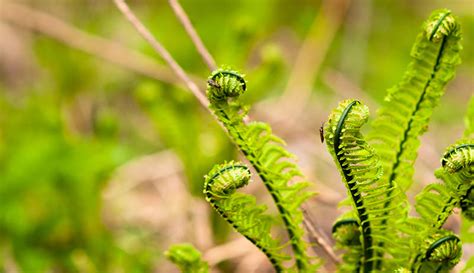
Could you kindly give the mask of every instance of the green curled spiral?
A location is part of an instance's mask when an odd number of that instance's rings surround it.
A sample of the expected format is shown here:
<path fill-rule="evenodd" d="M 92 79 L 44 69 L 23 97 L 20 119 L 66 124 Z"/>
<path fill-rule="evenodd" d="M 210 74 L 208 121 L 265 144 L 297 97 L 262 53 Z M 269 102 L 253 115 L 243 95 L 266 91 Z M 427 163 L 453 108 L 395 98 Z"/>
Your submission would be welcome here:
<path fill-rule="evenodd" d="M 447 182 L 456 181 L 457 184 L 451 183 L 446 183 L 451 191 L 451 196 L 458 196 L 459 200 L 459 207 L 461 207 L 463 215 L 469 219 L 474 219 L 474 194 L 472 189 L 474 188 L 474 145 L 473 140 L 461 140 L 448 148 L 442 159 L 442 164 L 443 168 L 436 173 Z"/>
<path fill-rule="evenodd" d="M 460 257 L 462 252 L 462 245 L 460 244 L 460 240 L 457 236 L 453 235 L 449 235 L 440 238 L 433 242 L 429 247 L 426 253 L 425 260 L 433 262 L 442 263 L 449 263 L 454 261 Z"/>
<path fill-rule="evenodd" d="M 450 231 L 441 230 L 431 235 L 425 242 L 423 254 L 419 254 L 415 259 L 414 265 L 412 268 L 412 272 L 428 273 L 429 272 L 448 272 L 460 261 L 462 254 L 462 244 L 460 239 Z"/>
<path fill-rule="evenodd" d="M 345 218 L 339 220 L 335 222 L 332 228 L 332 233 L 333 237 L 338 245 L 343 246 L 356 246 L 361 244 L 360 239 L 360 235 L 359 224 L 357 220 L 353 218 Z"/>
<path fill-rule="evenodd" d="M 449 173 L 454 173 L 462 169 L 464 169 L 470 172 L 474 173 L 474 144 L 466 143 L 465 144 L 455 145 L 454 147 L 448 148 L 448 150 L 445 154 L 442 159 L 442 165 Z"/>
<path fill-rule="evenodd" d="M 426 38 L 430 41 L 437 42 L 441 41 L 444 37 L 449 35 L 457 26 L 456 20 L 449 10 L 445 9 L 446 10 L 441 10 L 433 15 L 427 22 L 425 28 Z"/>
<path fill-rule="evenodd" d="M 251 174 L 249 168 L 242 163 L 231 161 L 219 165 L 215 165 L 209 173 L 205 176 L 204 191 L 206 199 L 221 217 L 225 220 L 236 230 L 261 250 L 267 257 L 274 267 L 277 272 L 283 272 L 284 269 L 283 262 L 289 259 L 289 256 L 282 252 L 284 245 L 278 240 L 273 238 L 271 234 L 271 228 L 274 220 L 270 215 L 263 213 L 267 210 L 265 206 L 257 205 L 254 196 L 236 192 L 236 190 L 243 187 L 248 184 L 251 178 Z"/>
<path fill-rule="evenodd" d="M 243 76 L 239 73 L 235 71 L 223 69 L 216 69 L 211 75 L 208 80 L 208 86 L 206 92 L 207 96 L 211 103 L 215 103 L 225 101 L 229 98 L 237 97 L 241 95 L 245 92 L 246 88 L 246 82 Z"/>
<path fill-rule="evenodd" d="M 238 189 L 245 186 L 249 183 L 251 176 L 250 171 L 247 166 L 232 162 L 228 162 L 223 168 L 218 168 L 214 169 L 208 174 L 208 178 L 205 185 L 207 194 L 214 196 L 212 197 L 224 198 L 228 197 L 232 194 Z"/>

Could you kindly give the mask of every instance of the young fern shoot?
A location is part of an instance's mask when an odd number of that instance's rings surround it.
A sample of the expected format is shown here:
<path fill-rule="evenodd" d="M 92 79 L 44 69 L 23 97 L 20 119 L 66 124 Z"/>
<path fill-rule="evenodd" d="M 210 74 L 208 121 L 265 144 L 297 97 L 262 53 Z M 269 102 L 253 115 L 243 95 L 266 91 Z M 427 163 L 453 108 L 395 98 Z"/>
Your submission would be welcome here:
<path fill-rule="evenodd" d="M 368 108 L 357 100 L 347 100 L 340 103 L 338 107 L 332 112 L 324 129 L 327 146 L 342 176 L 351 199 L 361 237 L 361 245 L 360 262 L 355 264 L 351 270 L 358 272 L 371 272 L 374 268 L 377 257 L 375 255 L 377 243 L 389 241 L 390 237 L 381 230 L 381 221 L 383 221 L 387 211 L 394 208 L 385 206 L 383 197 L 390 191 L 394 191 L 387 182 L 383 182 L 379 180 L 382 174 L 382 168 L 379 160 L 372 147 L 370 147 L 363 137 L 360 131 L 361 126 L 367 122 L 369 113 Z M 348 219 L 344 219 L 344 224 L 348 224 Z M 337 230 L 338 224 L 333 228 Z"/>
<path fill-rule="evenodd" d="M 218 213 L 222 217 L 240 233 L 255 245 L 265 254 L 272 264 L 277 273 L 283 272 L 284 268 L 282 263 L 291 258 L 282 252 L 283 248 L 282 244 L 271 236 L 271 229 L 273 220 L 271 216 L 264 214 L 266 206 L 257 206 L 253 196 L 241 193 L 234 192 L 249 183 L 251 176 L 250 170 L 244 164 L 231 161 L 220 165 L 215 165 L 211 171 L 205 177 L 204 192 L 206 199 Z"/>
<path fill-rule="evenodd" d="M 270 126 L 261 122 L 244 122 L 248 109 L 239 102 L 239 97 L 247 90 L 246 82 L 242 75 L 235 71 L 219 69 L 211 74 L 208 81 L 207 95 L 210 102 L 210 108 L 225 127 L 234 142 L 251 163 L 261 178 L 274 201 L 288 233 L 290 243 L 294 253 L 295 259 L 294 272 L 313 273 L 317 267 L 313 260 L 307 253 L 307 243 L 303 240 L 304 230 L 302 226 L 303 216 L 300 205 L 313 194 L 305 190 L 309 182 L 299 181 L 292 181 L 297 178 L 303 175 L 297 165 L 287 159 L 294 156 L 283 148 L 284 141 L 272 134 Z"/>
<path fill-rule="evenodd" d="M 411 184 L 414 171 L 414 164 L 420 142 L 419 138 L 426 130 L 432 113 L 444 91 L 445 84 L 454 77 L 456 65 L 460 63 L 459 53 L 462 48 L 460 44 L 461 37 L 459 24 L 449 10 L 443 9 L 434 12 L 424 24 L 421 32 L 418 36 L 411 52 L 412 61 L 409 65 L 408 69 L 400 83 L 389 90 L 384 103 L 377 113 L 379 115 L 374 119 L 368 138 L 381 160 L 383 168 L 383 175 L 381 179 L 389 183 L 390 187 L 395 188 L 399 186 L 404 191 L 408 189 Z M 386 207 L 390 207 L 392 203 L 396 203 L 394 207 L 399 209 L 386 211 L 396 214 L 386 218 L 382 225 L 389 227 L 395 225 L 398 220 L 407 211 L 402 199 L 392 199 L 393 192 L 389 191 L 386 195 Z M 383 259 L 379 259 L 378 269 L 382 268 Z M 386 251 L 380 251 L 377 255 L 382 257 Z M 378 248 L 385 249 L 382 242 Z"/>

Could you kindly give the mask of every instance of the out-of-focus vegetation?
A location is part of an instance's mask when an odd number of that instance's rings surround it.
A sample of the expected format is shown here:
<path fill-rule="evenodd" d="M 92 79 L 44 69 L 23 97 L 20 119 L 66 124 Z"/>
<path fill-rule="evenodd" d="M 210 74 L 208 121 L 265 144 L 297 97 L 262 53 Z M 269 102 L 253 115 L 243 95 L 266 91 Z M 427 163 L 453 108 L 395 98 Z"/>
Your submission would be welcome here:
<path fill-rule="evenodd" d="M 0 7 L 0 272 L 172 272 L 174 268 L 164 261 L 163 251 L 172 243 L 188 241 L 197 245 L 211 262 L 219 263 L 214 247 L 236 236 L 211 212 L 202 195 L 203 176 L 215 163 L 239 157 L 235 149 L 211 115 L 200 106 L 191 94 L 180 86 L 158 81 L 140 73 L 125 64 L 132 61 L 123 56 L 122 65 L 116 66 L 103 59 L 107 52 L 90 55 L 74 48 L 76 36 L 72 35 L 65 41 L 58 41 L 46 32 L 35 31 L 21 23 L 34 19 L 19 13 L 3 0 Z M 182 4 L 204 42 L 218 63 L 231 65 L 246 73 L 250 88 L 243 100 L 256 105 L 250 114 L 272 124 L 275 131 L 287 141 L 290 149 L 299 156 L 302 168 L 320 193 L 311 212 L 322 228 L 329 232 L 337 202 L 343 198 L 344 191 L 337 175 L 323 146 L 319 144 L 317 129 L 330 111 L 341 98 L 359 97 L 372 107 L 382 99 L 387 88 L 398 82 L 409 61 L 409 51 L 422 22 L 435 8 L 450 8 L 462 24 L 463 40 L 462 64 L 435 113 L 421 149 L 413 195 L 434 178 L 432 170 L 438 168 L 443 149 L 461 135 L 467 102 L 474 88 L 474 6 L 471 0 L 437 1 L 322 1 L 256 0 L 238 1 L 182 0 Z M 66 0 L 62 1 L 41 0 L 37 1 L 8 1 L 45 12 L 81 30 L 137 50 L 162 63 L 147 43 L 141 39 L 116 9 L 111 1 Z M 187 71 L 202 78 L 201 85 L 209 73 L 166 1 L 130 1 L 131 7 Z M 296 106 L 302 112 L 297 116 L 281 107 L 280 95 L 299 91 L 285 91 L 295 60 L 302 45 L 319 38 L 329 43 L 327 50 L 316 45 L 311 54 L 320 54 L 321 65 L 307 64 L 305 72 L 311 79 L 311 97 Z M 218 264 L 221 272 L 260 272 L 268 266 L 249 254 L 256 255 L 251 246 L 239 243 L 248 252 L 230 255 L 232 262 Z M 330 16 L 345 3 L 350 5 L 339 21 Z M 333 28 L 324 25 L 312 33 L 313 23 L 335 25 L 333 36 L 325 32 Z M 447 226 L 458 230 L 459 223 L 454 216 Z M 258 196 L 262 189 L 260 185 L 250 189 Z"/>

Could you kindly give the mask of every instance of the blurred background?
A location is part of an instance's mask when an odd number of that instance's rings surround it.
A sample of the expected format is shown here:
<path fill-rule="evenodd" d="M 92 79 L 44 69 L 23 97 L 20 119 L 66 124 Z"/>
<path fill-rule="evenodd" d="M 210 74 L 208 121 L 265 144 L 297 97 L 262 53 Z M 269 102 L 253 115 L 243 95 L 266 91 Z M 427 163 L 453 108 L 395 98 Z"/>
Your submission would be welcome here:
<path fill-rule="evenodd" d="M 271 272 L 263 255 L 216 216 L 202 195 L 203 176 L 214 164 L 241 157 L 212 116 L 205 110 L 119 12 L 112 1 L 75 0 L 0 1 L 0 272 L 132 272 L 177 272 L 175 267 L 164 259 L 163 253 L 172 243 L 190 242 L 200 249 L 215 272 Z M 450 8 L 459 18 L 464 33 L 462 61 L 431 121 L 429 131 L 423 136 L 415 174 L 415 183 L 409 193 L 411 199 L 428 183 L 435 181 L 433 173 L 445 148 L 461 136 L 467 103 L 474 90 L 474 2 L 470 0 L 422 0 L 418 1 L 324 0 L 320 1 L 258 0 L 233 1 L 181 0 L 182 4 L 202 39 L 219 65 L 228 65 L 246 74 L 248 90 L 243 99 L 252 106 L 250 118 L 270 123 L 277 134 L 287 141 L 288 149 L 297 155 L 299 165 L 319 193 L 308 205 L 312 219 L 329 241 L 331 224 L 340 212 L 336 204 L 345 197 L 345 190 L 332 160 L 319 139 L 319 128 L 339 100 L 357 97 L 369 106 L 373 115 L 388 89 L 399 81 L 410 60 L 409 52 L 422 23 L 435 8 Z M 203 87 L 209 72 L 166 0 L 148 1 L 129 1 L 130 6 L 191 76 Z M 256 177 L 246 191 L 256 195 L 261 203 L 269 203 L 270 198 Z M 453 215 L 447 224 L 448 228 L 459 231 L 459 215 Z M 472 245 L 466 247 L 464 257 L 472 255 Z"/>

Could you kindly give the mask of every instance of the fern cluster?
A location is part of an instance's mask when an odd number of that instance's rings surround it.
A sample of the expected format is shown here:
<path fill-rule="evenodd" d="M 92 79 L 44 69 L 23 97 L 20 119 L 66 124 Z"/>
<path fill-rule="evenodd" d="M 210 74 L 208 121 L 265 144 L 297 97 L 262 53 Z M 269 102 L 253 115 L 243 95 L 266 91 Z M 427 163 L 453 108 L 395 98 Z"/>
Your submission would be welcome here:
<path fill-rule="evenodd" d="M 464 137 L 448 148 L 441 159 L 441 167 L 434 173 L 440 182 L 427 185 L 416 198 L 415 208 L 418 216 L 409 216 L 410 208 L 405 193 L 413 183 L 414 164 L 420 144 L 420 136 L 426 131 L 430 118 L 444 91 L 444 87 L 454 75 L 456 66 L 460 61 L 461 40 L 460 27 L 452 13 L 445 9 L 434 12 L 424 24 L 411 52 L 412 60 L 401 82 L 389 90 L 384 103 L 373 120 L 366 138 L 361 132 L 361 127 L 369 121 L 369 108 L 357 100 L 345 100 L 334 109 L 321 132 L 346 187 L 348 198 L 341 204 L 350 204 L 352 209 L 339 217 L 333 226 L 332 233 L 338 249 L 344 249 L 343 261 L 338 267 L 338 272 L 447 272 L 459 262 L 462 254 L 462 240 L 465 235 L 458 236 L 442 227 L 455 208 L 461 208 L 464 221 L 472 226 L 474 209 L 474 98 L 469 108 Z M 288 235 L 295 264 L 288 263 L 292 256 L 285 251 L 286 244 L 272 235 L 272 228 L 275 224 L 273 217 L 265 213 L 266 207 L 257 205 L 254 197 L 236 191 L 249 183 L 252 174 L 247 166 L 233 161 L 216 166 L 205 176 L 204 193 L 208 202 L 228 223 L 265 253 L 277 272 L 315 272 L 319 263 L 308 254 L 302 226 L 303 216 L 299 206 L 313 194 L 306 190 L 308 185 L 296 164 L 290 160 L 294 157 L 283 148 L 284 142 L 273 134 L 270 127 L 263 122 L 247 122 L 248 107 L 240 103 L 240 97 L 247 89 L 247 83 L 240 73 L 226 69 L 218 69 L 212 73 L 208 80 L 207 96 L 210 102 L 210 108 L 260 177 L 273 199 Z"/>
<path fill-rule="evenodd" d="M 359 262 L 339 267 L 341 272 L 392 272 L 396 270 L 415 272 L 446 272 L 459 261 L 461 254 L 461 246 L 460 239 L 450 232 L 443 230 L 442 226 L 455 207 L 459 207 L 461 203 L 470 208 L 469 192 L 473 185 L 472 176 L 473 152 L 472 139 L 466 139 L 449 148 L 442 160 L 443 167 L 436 171 L 436 176 L 445 183 L 428 185 L 418 197 L 415 207 L 420 217 L 408 217 L 408 204 L 404 193 L 413 182 L 414 163 L 420 143 L 419 138 L 426 130 L 432 112 L 444 91 L 444 87 L 454 75 L 455 66 L 459 63 L 460 39 L 460 28 L 454 16 L 447 10 L 435 11 L 425 23 L 410 54 L 413 59 L 401 83 L 389 90 L 384 105 L 380 108 L 368 134 L 367 143 L 359 131 L 360 126 L 368 120 L 368 110 L 358 102 L 351 100 L 342 102 L 332 113 L 325 128 L 328 148 L 340 170 L 347 187 L 359 228 L 360 236 L 360 250 L 351 246 L 345 257 L 359 257 Z M 465 209 L 469 215 L 469 208 Z"/>

